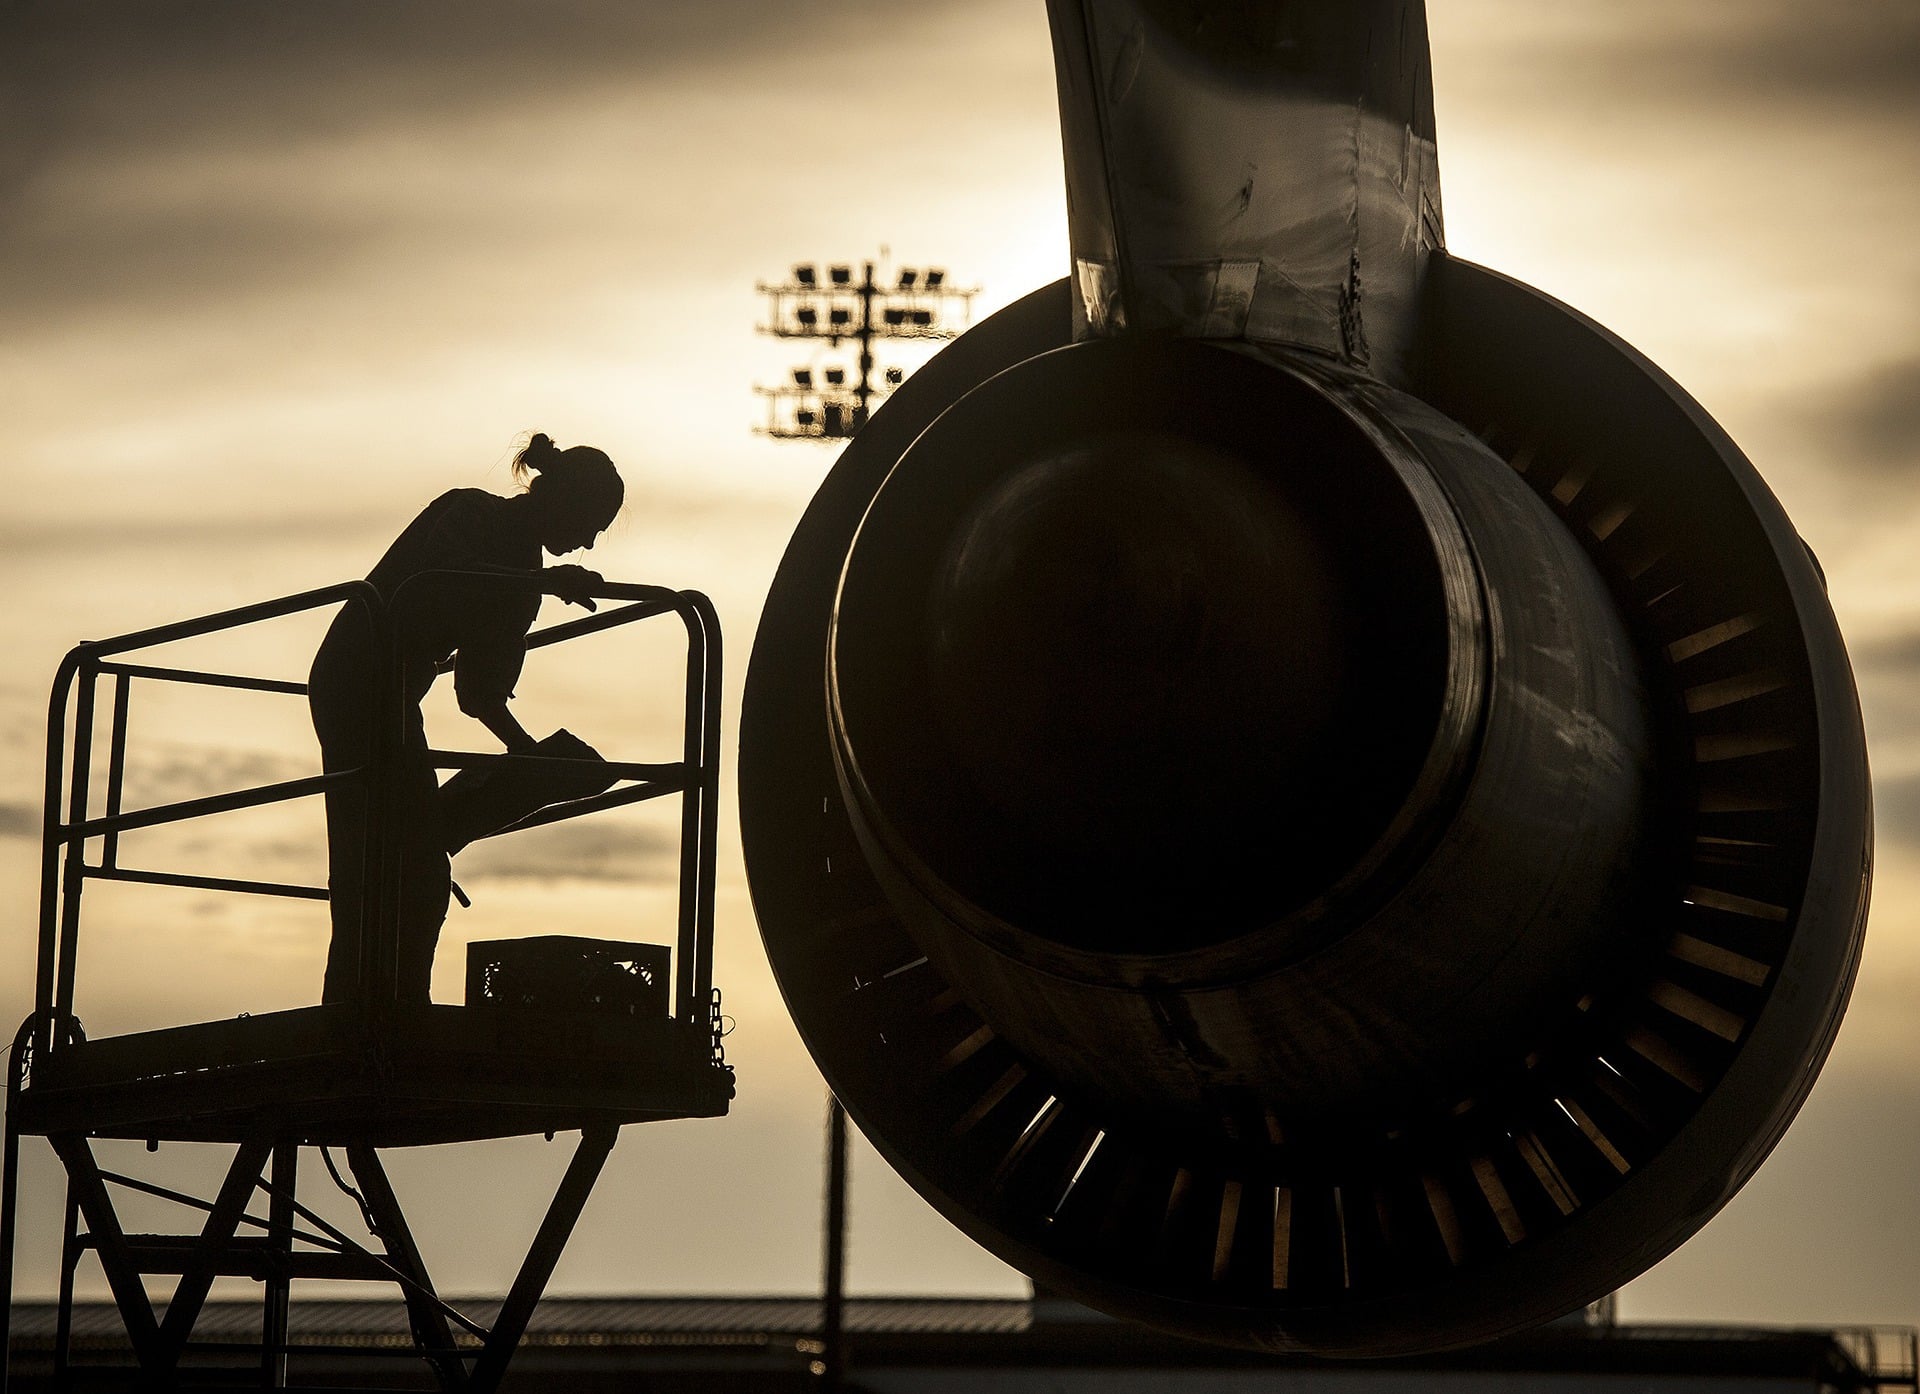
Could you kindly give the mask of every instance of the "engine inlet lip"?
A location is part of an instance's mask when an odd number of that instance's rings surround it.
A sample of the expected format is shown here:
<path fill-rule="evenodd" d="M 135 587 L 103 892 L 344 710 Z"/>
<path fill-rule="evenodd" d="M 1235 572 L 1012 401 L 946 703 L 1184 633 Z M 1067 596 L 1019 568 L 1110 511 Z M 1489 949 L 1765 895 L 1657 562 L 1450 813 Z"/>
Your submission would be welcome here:
<path fill-rule="evenodd" d="M 1261 367 L 1332 406 L 1390 473 L 1425 529 L 1447 629 L 1445 666 L 1437 719 L 1423 759 L 1397 808 L 1369 847 L 1333 883 L 1284 913 L 1198 947 L 1167 952 L 1114 951 L 1077 947 L 1014 923 L 963 894 L 919 852 L 886 807 L 862 763 L 841 689 L 842 607 L 863 535 L 871 528 L 884 483 L 867 507 L 837 582 L 823 674 L 832 757 L 856 834 L 871 854 L 898 871 L 881 879 L 912 908 L 907 922 L 932 914 L 962 930 L 1005 959 L 1062 979 L 1125 989 L 1197 989 L 1271 974 L 1306 959 L 1361 927 L 1405 885 L 1444 834 L 1470 783 L 1486 714 L 1492 647 L 1482 575 L 1458 512 L 1411 442 L 1388 420 L 1367 408 L 1360 384 L 1304 356 L 1277 351 L 1254 353 L 1191 341 L 1087 342 L 1037 355 L 990 378 L 940 412 L 889 472 L 888 482 L 914 467 L 915 449 L 948 429 L 976 393 L 1014 391 L 1021 378 L 1066 367 L 1123 370 L 1145 354 Z"/>

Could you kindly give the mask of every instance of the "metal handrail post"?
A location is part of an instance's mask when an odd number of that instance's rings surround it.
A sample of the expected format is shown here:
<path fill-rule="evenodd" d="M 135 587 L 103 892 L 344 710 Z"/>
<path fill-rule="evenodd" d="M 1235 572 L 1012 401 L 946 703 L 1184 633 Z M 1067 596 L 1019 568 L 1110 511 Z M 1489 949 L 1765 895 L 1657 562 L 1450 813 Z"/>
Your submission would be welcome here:
<path fill-rule="evenodd" d="M 65 783 L 66 723 L 74 678 L 80 667 L 83 649 L 72 650 L 63 658 L 50 692 L 46 739 L 45 785 L 42 805 L 43 823 L 35 1009 L 41 1035 L 39 1049 L 51 1050 L 56 1034 L 53 1010 L 58 952 L 60 863 L 63 847 L 60 831 L 60 805 Z"/>
<path fill-rule="evenodd" d="M 7 1057 L 5 1086 L 6 1116 L 0 1127 L 0 1210 L 0 1394 L 5 1394 L 9 1376 L 13 1277 L 15 1262 L 20 1134 L 17 1123 L 17 1101 L 26 1052 L 32 1049 L 31 1020 L 18 1031 Z"/>
<path fill-rule="evenodd" d="M 700 726 L 705 707 L 706 648 L 698 614 L 685 605 L 678 607 L 688 638 L 685 680 L 685 707 L 683 721 L 683 761 L 693 776 L 682 796 L 676 966 L 676 1016 L 691 1029 L 697 1028 L 703 1007 L 695 1002 L 696 960 L 698 953 L 698 905 L 700 890 L 700 832 L 703 825 L 702 808 L 706 791 L 706 776 L 700 765 L 704 742 Z"/>
<path fill-rule="evenodd" d="M 85 879 L 85 837 L 68 840 L 61 877 L 61 904 L 58 965 L 55 987 L 55 1010 L 61 1019 L 71 1016 L 77 968 L 80 908 Z M 69 787 L 69 824 L 84 823 L 88 808 L 95 699 L 99 676 L 96 665 L 88 660 L 81 666 L 79 698 L 75 709 L 74 750 Z"/>
<path fill-rule="evenodd" d="M 702 725 L 703 729 L 700 861 L 700 886 L 696 932 L 699 944 L 694 982 L 693 1021 L 703 1025 L 712 986 L 719 802 L 721 782 L 721 712 L 723 652 L 719 619 L 709 599 L 698 592 L 690 592 L 706 636 L 706 671 Z"/>

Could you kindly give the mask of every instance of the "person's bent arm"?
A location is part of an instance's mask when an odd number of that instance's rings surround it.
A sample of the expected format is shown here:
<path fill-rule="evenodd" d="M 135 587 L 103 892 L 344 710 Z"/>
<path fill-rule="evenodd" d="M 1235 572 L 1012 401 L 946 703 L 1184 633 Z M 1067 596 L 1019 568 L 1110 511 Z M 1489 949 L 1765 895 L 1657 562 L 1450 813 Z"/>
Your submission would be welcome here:
<path fill-rule="evenodd" d="M 591 611 L 597 611 L 597 603 L 588 593 L 591 589 L 605 583 L 599 572 L 573 564 L 547 566 L 542 569 L 542 588 L 544 593 L 552 595 L 566 603 L 576 605 Z"/>
<path fill-rule="evenodd" d="M 489 694 L 478 698 L 460 697 L 460 706 L 463 713 L 479 721 L 513 754 L 531 754 L 538 742 L 524 728 L 510 710 L 505 696 Z"/>

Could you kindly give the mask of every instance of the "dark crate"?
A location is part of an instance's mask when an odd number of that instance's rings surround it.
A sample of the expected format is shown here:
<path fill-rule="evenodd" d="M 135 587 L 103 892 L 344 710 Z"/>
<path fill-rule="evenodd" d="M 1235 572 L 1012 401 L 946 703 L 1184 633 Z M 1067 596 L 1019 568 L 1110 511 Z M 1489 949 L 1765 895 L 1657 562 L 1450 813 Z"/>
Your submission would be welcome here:
<path fill-rule="evenodd" d="M 659 945 L 598 940 L 571 936 L 541 936 L 518 939 L 473 942 L 468 945 L 466 996 L 467 1006 L 507 1006 L 559 1011 L 581 1010 L 635 1017 L 666 1017 L 669 1012 L 669 948 Z"/>

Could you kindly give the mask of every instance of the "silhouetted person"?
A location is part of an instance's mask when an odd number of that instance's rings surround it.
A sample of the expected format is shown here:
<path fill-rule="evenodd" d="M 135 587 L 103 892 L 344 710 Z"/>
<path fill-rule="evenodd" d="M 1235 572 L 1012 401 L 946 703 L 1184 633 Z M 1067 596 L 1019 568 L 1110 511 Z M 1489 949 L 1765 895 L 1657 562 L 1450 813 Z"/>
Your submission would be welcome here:
<path fill-rule="evenodd" d="M 389 838 L 401 861 L 398 919 L 398 992 L 402 1001 L 427 1002 L 432 958 L 449 899 L 448 838 L 419 705 L 434 681 L 438 665 L 451 656 L 458 707 L 487 727 L 513 754 L 535 753 L 537 743 L 508 708 L 541 596 L 493 587 L 422 582 L 391 606 L 402 583 L 423 572 L 444 570 L 540 574 L 540 591 L 593 610 L 588 592 L 602 578 L 577 565 L 542 567 L 542 549 L 557 556 L 592 546 L 623 504 L 624 486 L 609 457 L 594 447 L 558 448 L 547 435 L 538 433 L 514 461 L 515 478 L 531 481 L 523 493 L 507 498 L 479 489 L 456 489 L 438 497 L 401 533 L 367 578 L 389 603 L 406 718 L 396 757 L 397 808 Z M 309 679 L 309 699 L 325 771 L 364 766 L 372 746 L 370 694 L 380 667 L 361 613 L 349 605 L 337 616 L 316 656 Z M 365 889 L 363 862 L 368 807 L 365 789 L 351 787 L 326 793 L 332 929 L 322 1000 L 343 1001 L 355 996 Z"/>

